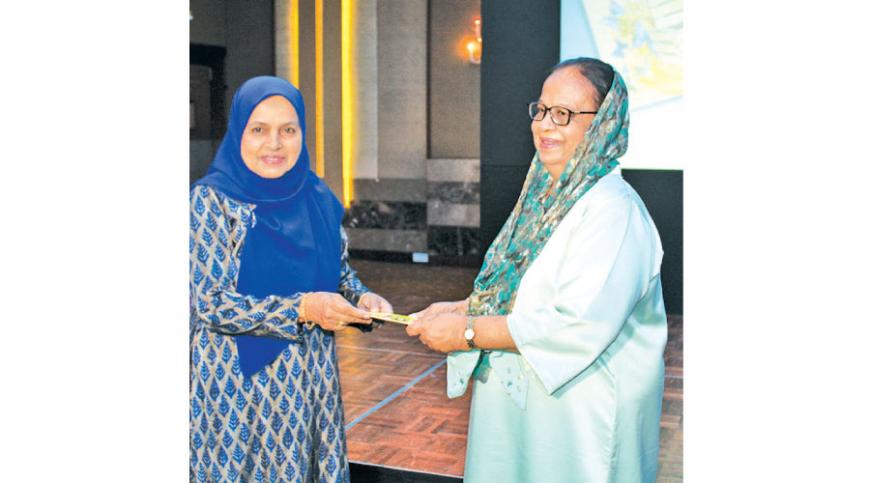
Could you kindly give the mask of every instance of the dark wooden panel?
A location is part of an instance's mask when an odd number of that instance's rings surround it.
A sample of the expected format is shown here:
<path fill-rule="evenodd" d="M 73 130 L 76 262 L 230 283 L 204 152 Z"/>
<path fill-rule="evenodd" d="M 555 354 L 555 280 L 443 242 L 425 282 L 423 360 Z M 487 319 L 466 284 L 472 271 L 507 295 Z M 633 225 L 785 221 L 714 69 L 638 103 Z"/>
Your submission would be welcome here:
<path fill-rule="evenodd" d="M 480 232 L 481 260 L 517 202 L 524 181 L 529 168 L 528 164 L 524 166 L 505 166 L 481 165 L 481 223 Z"/>
<path fill-rule="evenodd" d="M 683 314 L 683 170 L 657 170 L 623 169 L 623 177 L 636 190 L 643 200 L 658 229 L 665 255 L 661 267 L 663 291 L 666 309 L 669 314 Z"/>
<path fill-rule="evenodd" d="M 539 97 L 541 86 L 552 66 L 559 62 L 560 2 L 556 0 L 533 1 L 525 0 L 507 2 L 495 0 L 482 0 L 483 55 L 481 67 L 481 165 L 528 166 L 534 152 L 526 103 Z"/>

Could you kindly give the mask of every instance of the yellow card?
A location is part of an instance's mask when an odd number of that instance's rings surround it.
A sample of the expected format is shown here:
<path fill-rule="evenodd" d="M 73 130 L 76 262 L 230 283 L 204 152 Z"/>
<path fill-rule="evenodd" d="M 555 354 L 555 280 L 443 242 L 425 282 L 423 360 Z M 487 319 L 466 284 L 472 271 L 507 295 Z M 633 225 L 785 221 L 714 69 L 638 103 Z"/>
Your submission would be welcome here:
<path fill-rule="evenodd" d="M 414 319 L 409 316 L 405 315 L 389 313 L 373 312 L 368 313 L 372 318 L 377 320 L 396 323 L 405 325 L 409 325 Z"/>

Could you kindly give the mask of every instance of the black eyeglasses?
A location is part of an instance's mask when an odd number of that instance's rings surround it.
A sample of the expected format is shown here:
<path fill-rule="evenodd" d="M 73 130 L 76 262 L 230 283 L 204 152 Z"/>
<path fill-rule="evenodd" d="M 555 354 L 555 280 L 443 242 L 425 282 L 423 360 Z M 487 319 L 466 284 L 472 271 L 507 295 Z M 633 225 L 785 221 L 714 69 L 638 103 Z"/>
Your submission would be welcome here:
<path fill-rule="evenodd" d="M 530 117 L 533 121 L 540 121 L 544 119 L 545 115 L 549 112 L 553 123 L 560 126 L 564 126 L 570 123 L 572 116 L 582 114 L 597 114 L 598 111 L 571 111 L 570 109 L 560 106 L 556 106 L 548 107 L 544 104 L 537 101 L 529 102 L 528 108 Z"/>

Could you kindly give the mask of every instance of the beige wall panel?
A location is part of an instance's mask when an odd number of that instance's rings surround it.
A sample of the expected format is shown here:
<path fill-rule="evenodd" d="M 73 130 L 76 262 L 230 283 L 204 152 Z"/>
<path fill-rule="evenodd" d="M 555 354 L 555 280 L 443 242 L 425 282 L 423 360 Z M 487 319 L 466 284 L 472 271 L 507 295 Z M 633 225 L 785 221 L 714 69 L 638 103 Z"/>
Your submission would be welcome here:
<path fill-rule="evenodd" d="M 465 53 L 463 39 L 468 40 L 474 36 L 473 19 L 480 16 L 480 0 L 431 0 L 429 58 L 429 158 L 478 158 L 480 154 L 480 65 L 470 64 Z"/>
<path fill-rule="evenodd" d="M 427 0 L 380 0 L 377 5 L 378 71 L 378 176 L 390 178 L 425 178 L 426 170 L 425 166 L 427 141 L 426 47 L 427 37 Z"/>
<path fill-rule="evenodd" d="M 427 180 L 431 182 L 480 182 L 480 159 L 429 159 L 427 162 Z"/>
<path fill-rule="evenodd" d="M 343 202 L 342 171 L 342 80 L 341 57 L 341 0 L 324 0 L 323 62 L 324 112 L 324 154 L 326 159 L 325 180 L 327 184 L 338 198 Z"/>
<path fill-rule="evenodd" d="M 480 227 L 480 204 L 462 204 L 448 203 L 436 200 L 429 200 L 427 204 L 427 220 L 429 225 L 475 227 Z"/>
<path fill-rule="evenodd" d="M 357 179 L 373 179 L 379 177 L 378 165 L 378 61 L 377 0 L 359 0 L 354 2 L 355 36 L 356 41 L 353 48 L 355 64 L 356 84 L 356 132 L 355 143 L 352 149 L 354 164 L 353 176 Z"/>
<path fill-rule="evenodd" d="M 305 100 L 306 116 L 306 142 L 311 162 L 311 169 L 314 170 L 316 161 L 315 138 L 316 129 L 315 116 L 316 112 L 315 105 L 315 15 L 314 0 L 299 0 L 299 12 L 300 18 L 299 23 L 300 37 L 299 41 L 300 51 L 300 65 L 299 88 Z"/>
<path fill-rule="evenodd" d="M 290 36 L 291 30 L 290 23 L 290 12 L 291 0 L 274 0 L 275 24 L 275 75 L 291 82 L 291 57 L 292 53 Z"/>

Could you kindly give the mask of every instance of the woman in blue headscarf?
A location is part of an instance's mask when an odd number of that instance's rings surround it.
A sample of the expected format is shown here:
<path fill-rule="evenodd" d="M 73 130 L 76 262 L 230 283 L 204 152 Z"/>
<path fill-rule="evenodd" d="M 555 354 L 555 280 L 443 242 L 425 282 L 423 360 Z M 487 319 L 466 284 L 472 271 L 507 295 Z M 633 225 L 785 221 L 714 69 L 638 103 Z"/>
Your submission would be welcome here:
<path fill-rule="evenodd" d="M 323 182 L 311 171 L 305 140 L 305 112 L 301 92 L 283 79 L 267 76 L 250 79 L 241 86 L 233 98 L 228 129 L 206 176 L 195 183 L 190 195 L 191 380 L 190 387 L 190 481 L 277 481 L 332 482 L 349 480 L 334 332 L 351 325 L 371 331 L 369 311 L 392 312 L 389 302 L 365 289 L 348 263 L 346 234 L 341 226 L 343 207 Z"/>
<path fill-rule="evenodd" d="M 488 251 L 469 298 L 458 302 L 442 302 L 428 307 L 407 330 L 435 350 L 448 352 L 447 396 L 460 397 L 474 380 L 464 482 L 655 482 L 667 328 L 660 278 L 662 250 L 656 227 L 636 192 L 622 179 L 617 159 L 627 150 L 628 101 L 625 83 L 611 66 L 596 59 L 578 58 L 558 64 L 544 83 L 539 99 L 528 105 L 536 152 L 517 204 Z"/>

